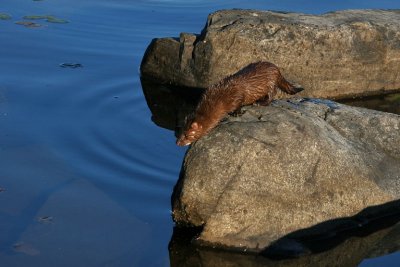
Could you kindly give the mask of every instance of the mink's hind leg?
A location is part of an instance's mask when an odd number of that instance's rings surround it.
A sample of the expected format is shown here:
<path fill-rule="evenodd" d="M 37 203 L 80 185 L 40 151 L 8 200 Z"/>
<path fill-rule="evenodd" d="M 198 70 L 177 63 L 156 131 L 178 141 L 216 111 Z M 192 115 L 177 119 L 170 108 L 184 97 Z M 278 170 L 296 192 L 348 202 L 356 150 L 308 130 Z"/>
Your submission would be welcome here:
<path fill-rule="evenodd" d="M 269 105 L 272 101 L 273 100 L 271 96 L 267 95 L 262 98 L 256 101 L 255 103 L 261 106 L 265 106 Z"/>
<path fill-rule="evenodd" d="M 257 100 L 255 103 L 262 106 L 266 106 L 270 104 L 273 100 L 273 99 L 277 92 L 277 90 L 276 86 L 271 89 L 270 87 L 266 95 Z"/>

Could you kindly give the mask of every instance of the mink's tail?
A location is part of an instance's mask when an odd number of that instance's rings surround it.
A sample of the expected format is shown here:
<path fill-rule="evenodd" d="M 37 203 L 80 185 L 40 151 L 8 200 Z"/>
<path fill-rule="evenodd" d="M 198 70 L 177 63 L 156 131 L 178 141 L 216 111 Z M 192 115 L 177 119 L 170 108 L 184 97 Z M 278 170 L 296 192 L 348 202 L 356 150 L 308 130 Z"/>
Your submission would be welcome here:
<path fill-rule="evenodd" d="M 284 92 L 291 95 L 295 94 L 304 90 L 304 88 L 300 86 L 294 85 L 289 82 L 281 75 L 279 79 L 278 80 L 278 85 L 277 83 L 278 88 L 282 90 Z"/>

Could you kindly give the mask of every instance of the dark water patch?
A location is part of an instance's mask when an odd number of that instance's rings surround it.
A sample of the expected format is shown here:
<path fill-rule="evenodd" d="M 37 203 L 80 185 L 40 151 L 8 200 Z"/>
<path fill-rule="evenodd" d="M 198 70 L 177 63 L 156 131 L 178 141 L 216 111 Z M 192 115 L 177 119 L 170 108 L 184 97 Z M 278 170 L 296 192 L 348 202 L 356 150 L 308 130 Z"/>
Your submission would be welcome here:
<path fill-rule="evenodd" d="M 400 114 L 400 93 L 394 93 L 390 94 L 387 94 L 375 96 L 362 97 L 353 99 L 348 99 L 340 100 L 339 102 L 352 106 L 363 107 L 367 108 L 391 113 Z"/>

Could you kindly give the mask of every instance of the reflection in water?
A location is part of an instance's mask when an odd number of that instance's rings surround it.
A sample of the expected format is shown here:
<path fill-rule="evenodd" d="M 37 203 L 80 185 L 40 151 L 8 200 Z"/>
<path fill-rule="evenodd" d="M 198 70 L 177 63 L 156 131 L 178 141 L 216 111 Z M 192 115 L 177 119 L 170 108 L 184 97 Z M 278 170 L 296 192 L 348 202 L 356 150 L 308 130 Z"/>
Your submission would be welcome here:
<path fill-rule="evenodd" d="M 198 101 L 203 90 L 198 88 L 189 88 L 164 85 L 152 82 L 142 77 L 141 81 L 143 90 L 148 106 L 152 113 L 152 121 L 159 126 L 171 130 L 177 130 L 177 128 L 182 127 L 184 119 L 189 113 L 193 111 Z"/>
<path fill-rule="evenodd" d="M 182 126 L 183 121 L 186 115 L 193 111 L 203 91 L 202 89 L 198 88 L 178 87 L 154 83 L 144 77 L 142 77 L 141 81 L 144 94 L 146 98 L 147 104 L 152 113 L 152 119 L 154 123 L 163 128 L 174 130 Z M 338 102 L 352 106 L 363 107 L 391 113 L 400 114 L 400 93 L 396 93 L 390 94 L 360 98 L 337 100 Z"/>
<path fill-rule="evenodd" d="M 392 94 L 387 94 L 383 95 L 366 97 L 362 98 L 354 99 L 347 99 L 339 102 L 349 105 L 368 108 L 391 113 L 400 114 L 400 93 L 394 93 Z"/>
<path fill-rule="evenodd" d="M 193 238 L 200 233 L 200 229 L 185 229 L 175 228 L 169 248 L 171 265 L 175 267 L 196 266 L 217 266 L 221 267 L 258 266 L 306 266 L 357 266 L 365 259 L 377 257 L 400 250 L 400 223 L 400 215 L 397 202 L 396 212 L 392 214 L 370 222 L 361 227 L 354 227 L 345 231 L 334 233 L 325 233 L 319 236 L 304 236 L 298 239 L 287 240 L 283 245 L 287 252 L 292 252 L 292 255 L 279 255 L 275 254 L 265 255 L 237 253 L 230 251 L 221 250 L 197 246 L 193 242 Z M 301 250 L 302 254 L 295 254 Z"/>

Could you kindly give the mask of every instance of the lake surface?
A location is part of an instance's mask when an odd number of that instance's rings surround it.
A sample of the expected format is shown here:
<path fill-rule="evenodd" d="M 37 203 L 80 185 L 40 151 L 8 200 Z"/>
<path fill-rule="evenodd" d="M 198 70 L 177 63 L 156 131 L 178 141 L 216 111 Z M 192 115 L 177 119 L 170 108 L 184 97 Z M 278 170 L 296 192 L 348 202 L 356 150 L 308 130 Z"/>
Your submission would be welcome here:
<path fill-rule="evenodd" d="M 139 76 L 139 66 L 144 52 L 153 37 L 178 36 L 180 32 L 200 32 L 208 14 L 218 9 L 233 8 L 248 8 L 303 12 L 317 14 L 330 11 L 353 8 L 400 8 L 399 1 L 294 1 L 245 1 L 123 0 L 45 0 L 41 1 L 23 0 L 1 0 L 0 11 L 0 182 L 0 266 L 170 266 L 168 246 L 173 230 L 170 207 L 170 195 L 177 180 L 185 150 L 176 146 L 173 132 L 157 127 L 153 122 L 142 92 Z M 399 266 L 400 253 L 394 253 L 386 256 L 364 261 L 361 266 Z"/>

